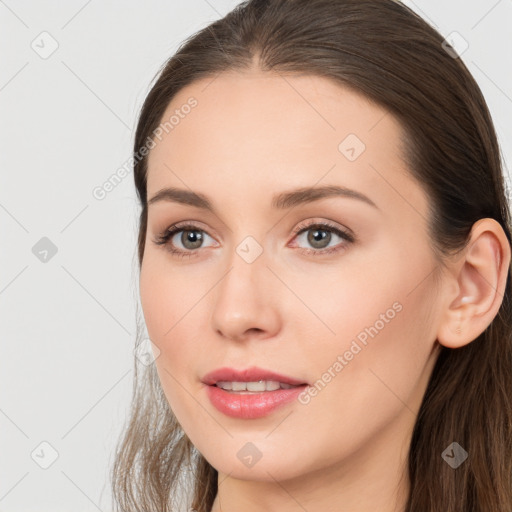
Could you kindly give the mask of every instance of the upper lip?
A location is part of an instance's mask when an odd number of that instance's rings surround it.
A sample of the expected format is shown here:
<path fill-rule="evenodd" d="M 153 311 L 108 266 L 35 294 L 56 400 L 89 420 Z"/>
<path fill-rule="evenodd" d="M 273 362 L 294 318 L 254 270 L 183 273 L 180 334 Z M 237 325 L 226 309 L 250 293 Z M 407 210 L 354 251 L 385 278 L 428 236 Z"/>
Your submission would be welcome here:
<path fill-rule="evenodd" d="M 239 370 L 227 367 L 223 367 L 210 372 L 203 377 L 202 382 L 208 385 L 215 385 L 218 381 L 237 382 L 256 382 L 261 380 L 266 381 L 275 381 L 292 385 L 299 385 L 306 384 L 306 382 L 302 381 L 268 370 L 257 367 L 252 367 L 245 369 Z"/>

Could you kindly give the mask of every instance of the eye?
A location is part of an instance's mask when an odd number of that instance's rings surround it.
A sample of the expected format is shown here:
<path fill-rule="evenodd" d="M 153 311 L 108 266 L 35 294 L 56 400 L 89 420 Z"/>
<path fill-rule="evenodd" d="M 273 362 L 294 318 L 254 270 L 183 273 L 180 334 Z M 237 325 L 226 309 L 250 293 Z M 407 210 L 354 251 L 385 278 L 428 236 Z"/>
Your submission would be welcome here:
<path fill-rule="evenodd" d="M 345 246 L 355 241 L 355 237 L 350 233 L 341 229 L 337 226 L 325 221 L 321 222 L 311 223 L 305 226 L 300 224 L 296 231 L 296 238 L 307 244 L 313 248 L 300 249 L 307 254 L 320 255 L 330 254 L 336 252 L 345 248 Z M 336 237 L 343 241 L 329 248 L 329 244 L 336 241 Z"/>
<path fill-rule="evenodd" d="M 195 255 L 197 251 L 202 245 L 206 237 L 210 238 L 205 231 L 192 224 L 176 224 L 167 229 L 154 240 L 154 243 L 158 245 L 165 245 L 168 251 L 179 257 L 190 257 Z M 181 244 L 181 249 L 180 246 L 176 246 L 176 243 Z"/>

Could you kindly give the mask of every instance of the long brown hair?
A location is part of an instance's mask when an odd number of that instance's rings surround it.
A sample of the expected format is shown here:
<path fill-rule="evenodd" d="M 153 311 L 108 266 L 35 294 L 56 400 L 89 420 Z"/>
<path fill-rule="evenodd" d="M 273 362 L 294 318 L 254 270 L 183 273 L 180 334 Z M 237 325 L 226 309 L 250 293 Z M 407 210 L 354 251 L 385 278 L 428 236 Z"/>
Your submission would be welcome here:
<path fill-rule="evenodd" d="M 168 105 L 178 91 L 200 78 L 212 77 L 222 71 L 249 69 L 255 59 L 261 70 L 323 76 L 364 95 L 397 117 L 406 133 L 405 155 L 411 175 L 419 181 L 428 195 L 430 206 L 429 224 L 432 249 L 441 258 L 465 246 L 473 224 L 486 216 L 497 220 L 511 243 L 510 212 L 506 197 L 500 150 L 490 113 L 480 89 L 460 58 L 445 49 L 442 36 L 409 8 L 393 0 L 252 0 L 243 2 L 224 17 L 191 36 L 164 65 L 142 106 L 134 141 L 134 179 L 141 207 L 138 246 L 139 268 L 143 260 L 147 221 L 147 159 L 139 151 L 153 136 Z M 423 399 L 413 432 L 408 459 L 408 470 L 411 484 L 406 512 L 491 512 L 512 511 L 512 305 L 509 267 L 505 292 L 499 312 L 487 329 L 474 341 L 459 349 L 442 347 Z M 140 376 L 136 362 L 132 410 L 117 448 L 111 474 L 113 493 L 119 511 L 176 511 L 174 497 L 190 495 L 187 504 L 199 512 L 209 512 L 217 492 L 217 471 L 198 453 L 180 427 L 165 398 L 154 365 L 146 367 Z M 441 457 L 444 449 L 456 440 L 470 455 L 455 471 Z"/>

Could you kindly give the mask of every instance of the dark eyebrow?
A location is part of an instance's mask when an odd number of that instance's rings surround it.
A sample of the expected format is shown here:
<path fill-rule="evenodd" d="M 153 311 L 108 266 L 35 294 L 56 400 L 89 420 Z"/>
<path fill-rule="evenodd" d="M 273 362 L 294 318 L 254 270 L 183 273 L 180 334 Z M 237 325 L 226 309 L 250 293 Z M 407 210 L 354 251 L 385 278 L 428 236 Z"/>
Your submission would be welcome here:
<path fill-rule="evenodd" d="M 304 204 L 325 198 L 334 197 L 341 197 L 355 199 L 362 201 L 378 209 L 377 205 L 372 200 L 362 193 L 355 190 L 340 186 L 330 185 L 331 186 L 313 187 L 307 187 L 301 188 L 288 192 L 281 193 L 274 197 L 272 203 L 272 208 L 285 209 L 290 208 L 300 204 Z"/>
<path fill-rule="evenodd" d="M 320 187 L 305 187 L 281 193 L 273 197 L 271 206 L 276 209 L 288 209 L 298 205 L 307 203 L 330 197 L 342 197 L 360 200 L 378 209 L 378 206 L 369 198 L 360 192 L 344 187 L 331 185 Z M 160 201 L 166 201 L 175 202 L 192 206 L 209 211 L 214 212 L 214 208 L 205 195 L 187 190 L 170 187 L 162 189 L 155 194 L 148 202 L 148 206 Z"/>
<path fill-rule="evenodd" d="M 209 200 L 203 194 L 194 192 L 187 190 L 170 187 L 159 190 L 148 202 L 148 206 L 157 202 L 164 201 L 175 202 L 188 205 L 207 210 L 213 211 L 213 208 Z"/>

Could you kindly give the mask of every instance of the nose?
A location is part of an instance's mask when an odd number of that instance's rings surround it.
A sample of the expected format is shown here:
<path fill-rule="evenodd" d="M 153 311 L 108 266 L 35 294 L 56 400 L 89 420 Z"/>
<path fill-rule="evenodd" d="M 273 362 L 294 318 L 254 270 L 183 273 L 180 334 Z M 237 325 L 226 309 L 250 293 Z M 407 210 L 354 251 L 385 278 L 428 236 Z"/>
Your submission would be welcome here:
<path fill-rule="evenodd" d="M 214 330 L 223 338 L 238 341 L 254 338 L 262 339 L 275 336 L 280 327 L 280 317 L 278 309 L 279 295 L 278 290 L 279 282 L 268 267 L 263 254 L 250 264 L 235 252 L 233 257 L 230 261 L 231 265 L 214 292 L 214 308 L 212 314 L 212 322 Z"/>

